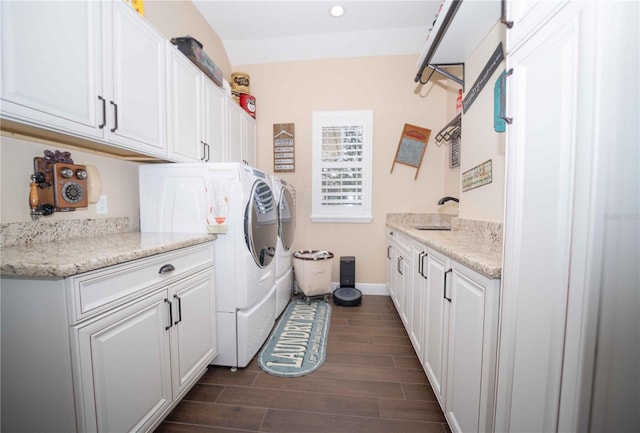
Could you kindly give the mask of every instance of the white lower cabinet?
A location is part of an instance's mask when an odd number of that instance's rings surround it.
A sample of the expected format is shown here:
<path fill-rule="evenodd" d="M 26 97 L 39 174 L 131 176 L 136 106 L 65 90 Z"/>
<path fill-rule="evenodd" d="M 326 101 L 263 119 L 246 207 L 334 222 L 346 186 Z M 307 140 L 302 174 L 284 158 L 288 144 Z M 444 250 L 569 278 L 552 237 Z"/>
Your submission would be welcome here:
<path fill-rule="evenodd" d="M 214 276 L 212 272 L 204 271 L 171 287 L 169 300 L 173 302 L 174 310 L 173 325 L 171 331 L 171 346 L 172 385 L 174 399 L 181 398 L 187 391 L 217 353 L 215 326 L 215 293 L 211 290 L 214 286 Z"/>
<path fill-rule="evenodd" d="M 387 236 L 390 247 L 388 251 L 390 264 L 388 268 L 391 272 L 390 283 L 391 283 L 390 294 L 403 323 L 408 327 L 409 319 L 409 304 L 411 295 L 407 292 L 411 290 L 411 265 L 410 248 L 411 242 L 409 238 L 401 233 L 395 231 L 387 230 Z"/>
<path fill-rule="evenodd" d="M 441 253 L 415 240 L 412 241 L 403 234 L 387 229 L 388 243 L 387 280 L 388 288 L 439 403 L 453 432 L 479 432 L 492 431 L 495 388 L 500 280 L 488 278 Z M 405 255 L 402 239 L 409 239 L 411 255 Z M 409 278 L 402 278 L 405 266 L 409 269 Z"/>
<path fill-rule="evenodd" d="M 50 280 L 2 277 L 2 431 L 41 432 L 151 432 L 206 370 L 207 366 L 217 354 L 213 246 L 207 243 L 62 279 Z"/>
<path fill-rule="evenodd" d="M 424 272 L 427 277 L 426 290 L 426 306 L 424 313 L 427 318 L 425 325 L 425 338 L 423 360 L 423 366 L 435 394 L 443 409 L 445 405 L 446 365 L 446 346 L 448 326 L 448 311 L 444 295 L 445 273 L 450 268 L 450 260 L 445 256 L 423 247 L 427 255 Z"/>
<path fill-rule="evenodd" d="M 447 324 L 446 341 L 443 345 L 446 349 L 446 378 L 444 412 L 452 432 L 485 432 L 493 430 L 493 408 L 494 404 L 498 324 L 499 280 L 491 280 L 453 261 L 447 272 L 445 290 Z"/>
<path fill-rule="evenodd" d="M 76 327 L 72 330 L 77 339 L 82 390 L 83 419 L 80 427 L 81 431 L 115 432 L 146 431 L 172 402 L 169 332 L 165 330 L 169 317 L 166 304 L 167 294 L 165 290 L 137 302 L 126 308 L 87 325 Z"/>

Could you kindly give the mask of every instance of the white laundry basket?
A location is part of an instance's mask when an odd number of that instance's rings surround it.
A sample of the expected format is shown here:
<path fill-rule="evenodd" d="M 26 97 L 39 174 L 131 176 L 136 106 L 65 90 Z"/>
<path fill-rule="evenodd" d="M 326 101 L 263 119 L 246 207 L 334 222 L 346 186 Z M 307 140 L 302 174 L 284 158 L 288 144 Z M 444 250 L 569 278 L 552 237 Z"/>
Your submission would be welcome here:
<path fill-rule="evenodd" d="M 293 254 L 293 263 L 296 281 L 298 288 L 306 298 L 317 296 L 325 296 L 331 293 L 331 284 L 333 253 L 327 251 L 313 250 L 307 250 L 303 251 L 298 251 Z"/>

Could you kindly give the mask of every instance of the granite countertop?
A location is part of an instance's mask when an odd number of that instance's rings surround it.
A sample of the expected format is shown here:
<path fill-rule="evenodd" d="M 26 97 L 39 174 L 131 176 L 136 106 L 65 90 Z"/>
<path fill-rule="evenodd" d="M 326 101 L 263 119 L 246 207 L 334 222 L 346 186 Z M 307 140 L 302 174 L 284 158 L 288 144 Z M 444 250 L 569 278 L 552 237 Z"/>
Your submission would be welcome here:
<path fill-rule="evenodd" d="M 502 269 L 502 224 L 478 222 L 453 218 L 449 221 L 418 220 L 405 216 L 396 218 L 387 218 L 386 225 L 390 228 L 399 231 L 431 248 L 446 255 L 452 259 L 490 278 L 500 278 Z M 418 230 L 414 227 L 422 225 L 449 226 L 453 229 L 449 231 L 431 230 Z"/>
<path fill-rule="evenodd" d="M 56 278 L 66 277 L 174 250 L 215 240 L 217 235 L 172 233 L 143 233 L 129 232 L 73 238 L 61 240 L 3 247 L 0 253 L 0 273 L 4 276 L 14 276 Z"/>

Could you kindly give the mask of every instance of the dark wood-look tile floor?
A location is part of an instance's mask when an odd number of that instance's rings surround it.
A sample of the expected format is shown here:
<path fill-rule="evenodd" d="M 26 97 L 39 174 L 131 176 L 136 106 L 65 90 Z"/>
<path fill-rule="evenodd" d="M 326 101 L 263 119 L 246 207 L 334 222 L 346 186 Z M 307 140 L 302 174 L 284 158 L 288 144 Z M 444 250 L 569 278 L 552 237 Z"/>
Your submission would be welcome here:
<path fill-rule="evenodd" d="M 227 367 L 211 367 L 158 428 L 155 433 L 223 433 L 246 432 L 311 433 L 399 433 L 403 432 L 446 433 L 450 430 L 390 297 L 384 296 L 364 296 L 361 306 L 347 308 L 333 305 L 325 362 L 322 367 L 309 375 L 297 378 L 276 377 L 263 372 L 259 367 L 255 358 L 246 368 L 233 372 Z"/>

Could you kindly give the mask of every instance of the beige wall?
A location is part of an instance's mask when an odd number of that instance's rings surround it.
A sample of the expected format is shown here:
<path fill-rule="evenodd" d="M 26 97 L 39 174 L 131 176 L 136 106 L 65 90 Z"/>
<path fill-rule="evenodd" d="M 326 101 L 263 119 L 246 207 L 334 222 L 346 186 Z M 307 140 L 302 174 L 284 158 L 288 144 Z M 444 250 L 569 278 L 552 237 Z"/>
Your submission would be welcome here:
<path fill-rule="evenodd" d="M 203 44 L 203 50 L 223 72 L 225 78 L 230 79 L 231 67 L 224 45 L 219 37 L 202 16 L 191 0 L 145 0 L 145 18 L 160 32 L 169 40 L 174 37 L 191 36 Z"/>
<path fill-rule="evenodd" d="M 446 79 L 432 79 L 428 85 L 418 86 L 414 83 L 417 56 L 372 57 L 231 66 L 221 41 L 190 1 L 151 1 L 145 2 L 145 17 L 168 38 L 189 34 L 202 42 L 207 52 L 228 77 L 232 70 L 241 70 L 251 74 L 251 90 L 257 101 L 257 167 L 273 173 L 272 127 L 274 123 L 294 123 L 296 138 L 296 172 L 280 174 L 297 188 L 298 227 L 294 249 L 328 249 L 338 257 L 342 255 L 357 256 L 357 283 L 385 283 L 385 215 L 391 212 L 433 212 L 458 213 L 458 207 L 451 203 L 437 207 L 437 200 L 446 194 L 460 197 L 459 213 L 461 217 L 498 221 L 502 221 L 504 194 L 504 136 L 493 132 L 493 84 L 501 68 L 496 72 L 463 119 L 463 137 L 460 169 L 448 169 L 448 145 L 436 145 L 435 135 L 455 114 L 456 86 Z M 370 109 L 374 112 L 373 141 L 373 221 L 368 224 L 332 224 L 311 222 L 311 117 L 313 111 Z M 0 218 L 3 223 L 30 220 L 27 196 L 32 159 L 55 146 L 3 136 L 0 142 L 1 157 Z M 73 150 L 75 162 L 96 165 L 106 180 L 105 189 L 109 202 L 109 216 L 129 216 L 131 230 L 138 230 L 137 164 L 92 153 Z M 415 168 L 397 164 L 390 174 L 400 134 L 405 122 L 431 129 L 432 133 L 418 177 L 414 180 Z M 464 193 L 460 192 L 460 173 L 488 159 L 493 159 L 493 184 Z M 467 91 L 502 37 L 499 25 L 483 42 L 466 65 Z M 96 213 L 92 204 L 87 210 L 55 215 L 50 219 L 105 217 Z M 335 260 L 332 281 L 339 280 L 339 262 Z"/>
<path fill-rule="evenodd" d="M 84 165 L 89 164 L 96 166 L 103 180 L 102 193 L 107 196 L 108 211 L 106 215 L 96 215 L 94 204 L 87 208 L 69 212 L 56 213 L 42 220 L 53 221 L 65 219 L 81 219 L 115 217 L 129 217 L 129 231 L 139 231 L 138 163 L 131 162 L 104 156 L 88 151 L 64 148 L 57 144 L 16 138 L 4 132 L 0 139 L 0 223 L 31 221 L 28 199 L 30 176 L 33 172 L 33 157 L 43 157 L 45 150 L 69 150 L 75 163 Z"/>
<path fill-rule="evenodd" d="M 459 208 L 459 216 L 466 218 L 502 222 L 504 210 L 505 160 L 505 133 L 495 133 L 493 126 L 494 100 L 494 84 L 505 66 L 504 60 L 491 77 L 472 105 L 463 116 L 462 125 L 461 158 L 460 174 L 490 159 L 492 160 L 493 178 L 492 183 L 466 192 L 459 192 L 460 203 Z M 464 90 L 469 91 L 499 43 L 504 40 L 505 26 L 498 22 L 465 64 L 466 85 Z"/>
<path fill-rule="evenodd" d="M 281 177 L 295 186 L 297 194 L 297 231 L 293 249 L 328 249 L 337 256 L 352 255 L 356 257 L 357 283 L 385 283 L 385 215 L 391 212 L 436 212 L 440 210 L 436 203 L 445 193 L 444 181 L 447 168 L 447 147 L 435 145 L 434 135 L 448 122 L 446 117 L 448 100 L 452 98 L 455 105 L 455 93 L 448 92 L 440 81 L 419 87 L 412 81 L 416 71 L 417 56 L 391 56 L 324 60 L 239 66 L 235 68 L 251 75 L 251 92 L 257 99 L 257 166 L 273 174 L 273 123 L 295 123 L 295 173 L 280 173 Z M 373 109 L 373 222 L 369 224 L 312 223 L 310 219 L 311 211 L 311 132 L 313 111 Z M 432 133 L 418 177 L 414 180 L 415 168 L 399 164 L 390 172 L 402 129 L 405 122 L 431 129 Z M 333 282 L 339 280 L 339 260 L 334 260 Z"/>

